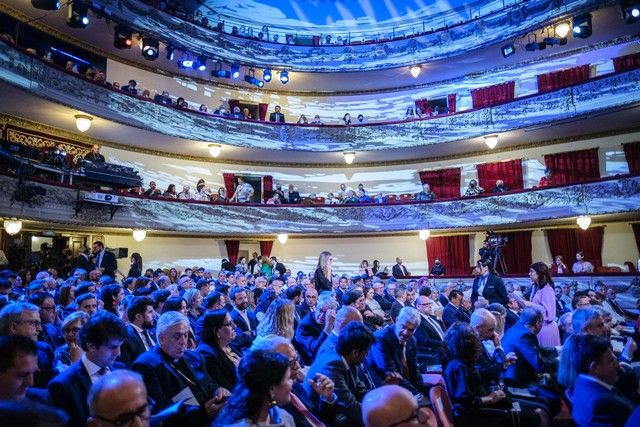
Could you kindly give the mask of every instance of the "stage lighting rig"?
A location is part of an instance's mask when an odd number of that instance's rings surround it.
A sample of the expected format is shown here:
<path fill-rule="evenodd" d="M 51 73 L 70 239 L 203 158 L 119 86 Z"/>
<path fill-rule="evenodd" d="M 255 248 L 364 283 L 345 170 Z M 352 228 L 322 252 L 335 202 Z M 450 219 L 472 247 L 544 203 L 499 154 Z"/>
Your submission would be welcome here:
<path fill-rule="evenodd" d="M 280 73 L 280 82 L 283 84 L 287 84 L 289 80 L 289 78 L 288 71 L 284 70 L 283 69 Z"/>
<path fill-rule="evenodd" d="M 268 69 L 264 69 L 263 74 L 263 81 L 266 82 L 270 82 L 272 79 L 272 75 L 271 70 L 267 68 Z"/>
<path fill-rule="evenodd" d="M 114 39 L 113 44 L 115 48 L 120 49 L 130 49 L 133 44 L 133 35 L 132 31 L 117 24 L 114 28 Z"/>
<path fill-rule="evenodd" d="M 249 83 L 254 85 L 260 88 L 264 86 L 264 82 L 260 80 L 255 77 L 255 70 L 251 68 L 248 73 L 244 76 L 244 80 Z"/>
<path fill-rule="evenodd" d="M 34 8 L 42 10 L 59 10 L 61 6 L 61 4 L 59 0 L 31 0 L 31 3 Z"/>
<path fill-rule="evenodd" d="M 620 3 L 623 18 L 627 24 L 631 24 L 637 22 L 640 18 L 640 0 L 621 0 Z"/>
<path fill-rule="evenodd" d="M 88 6 L 84 3 L 77 0 L 69 4 L 68 5 L 67 25 L 73 28 L 85 28 L 89 24 L 88 11 Z"/>
<path fill-rule="evenodd" d="M 544 41 L 538 43 L 537 41 L 537 37 L 534 33 L 533 36 L 533 43 L 531 40 L 531 33 L 528 37 L 528 42 L 525 46 L 525 50 L 530 51 L 542 50 L 546 49 L 546 42 Z"/>
<path fill-rule="evenodd" d="M 144 37 L 142 44 L 142 56 L 146 59 L 152 61 L 158 58 L 159 54 L 159 42 L 157 39 L 149 37 Z"/>
<path fill-rule="evenodd" d="M 575 16 L 573 19 L 573 33 L 574 37 L 586 39 L 592 35 L 592 18 L 591 14 L 587 13 L 582 15 Z"/>
<path fill-rule="evenodd" d="M 217 62 L 214 66 L 214 70 L 211 71 L 211 75 L 212 77 L 223 78 L 231 78 L 231 72 L 227 70 L 223 70 L 222 68 L 222 64 L 221 62 Z"/>
<path fill-rule="evenodd" d="M 240 65 L 238 64 L 233 64 L 231 68 L 231 77 L 235 79 L 239 78 L 240 74 Z"/>

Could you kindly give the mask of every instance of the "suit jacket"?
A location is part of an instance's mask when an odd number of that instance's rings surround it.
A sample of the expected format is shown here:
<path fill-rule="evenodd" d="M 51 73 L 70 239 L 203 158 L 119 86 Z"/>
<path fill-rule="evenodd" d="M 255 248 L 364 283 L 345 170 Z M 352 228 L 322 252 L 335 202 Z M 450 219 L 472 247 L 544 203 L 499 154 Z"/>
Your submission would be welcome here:
<path fill-rule="evenodd" d="M 296 307 L 296 311 L 300 319 L 301 319 L 307 315 L 311 310 L 307 303 L 303 301 L 303 303 L 297 305 Z"/>
<path fill-rule="evenodd" d="M 51 346 L 54 351 L 58 347 L 64 344 L 64 340 L 61 333 L 60 329 L 55 325 L 51 323 L 42 323 L 42 333 L 40 336 L 41 340 Z"/>
<path fill-rule="evenodd" d="M 402 360 L 403 349 L 395 333 L 395 329 L 394 325 L 389 325 L 375 332 L 376 342 L 372 347 L 367 357 L 367 360 L 377 386 L 381 386 L 388 373 L 392 372 L 396 372 L 403 376 L 404 380 L 399 384 L 415 394 L 418 393 L 423 393 L 422 380 L 418 372 L 416 341 L 414 336 L 405 345 L 405 352 L 408 371 L 408 376 L 405 376 Z"/>
<path fill-rule="evenodd" d="M 635 405 L 615 389 L 609 390 L 603 386 L 587 378 L 583 375 L 579 375 L 574 386 L 573 401 L 581 403 L 573 405 L 572 414 L 573 419 L 579 427 L 602 427 L 606 426 L 619 427 L 623 427 L 634 410 Z"/>
<path fill-rule="evenodd" d="M 403 304 L 397 300 L 394 300 L 391 306 L 389 313 L 390 317 L 392 318 L 394 322 L 399 314 L 402 308 L 403 308 L 408 305 L 407 304 Z"/>
<path fill-rule="evenodd" d="M 33 402 L 34 402 L 49 406 L 53 406 L 52 403 L 51 398 L 47 390 L 45 389 L 29 387 L 26 392 L 25 398 Z"/>
<path fill-rule="evenodd" d="M 269 121 L 272 122 L 277 122 L 284 123 L 285 121 L 285 116 L 281 113 L 277 113 L 273 112 L 275 113 L 270 113 L 270 116 Z"/>
<path fill-rule="evenodd" d="M 317 357 L 309 369 L 307 374 L 307 378 L 314 378 L 317 373 L 324 374 L 334 382 L 334 392 L 337 398 L 337 413 L 344 415 L 350 425 L 362 425 L 362 416 L 361 401 L 365 394 L 369 391 L 363 382 L 359 380 L 358 376 L 357 367 L 347 367 L 339 354 L 334 351 L 329 352 Z M 320 397 L 307 382 L 304 382 L 304 389 L 315 405 L 319 405 Z"/>
<path fill-rule="evenodd" d="M 234 364 L 220 349 L 205 343 L 201 342 L 198 346 L 195 351 L 201 355 L 202 355 L 205 361 L 205 368 L 207 372 L 216 384 L 231 391 L 237 382 L 237 370 Z M 236 352 L 240 358 L 240 353 Z"/>
<path fill-rule="evenodd" d="M 100 265 L 101 268 L 105 268 L 103 274 L 115 278 L 115 272 L 117 269 L 117 260 L 114 253 L 106 250 L 104 252 L 103 258 Z M 97 255 L 93 258 L 96 264 L 96 268 L 98 268 L 97 262 L 99 255 Z"/>
<path fill-rule="evenodd" d="M 419 363 L 434 364 L 439 364 L 443 363 L 446 354 L 445 343 L 434 326 L 421 315 L 421 322 L 420 324 L 414 333 L 417 345 L 417 358 Z M 444 337 L 444 327 L 435 316 L 430 316 L 431 319 L 439 324 Z"/>
<path fill-rule="evenodd" d="M 446 328 L 450 327 L 454 322 L 459 321 L 469 323 L 470 319 L 468 315 L 464 313 L 464 312 L 461 308 L 457 307 L 450 303 L 448 303 L 443 309 L 442 320 Z"/>
<path fill-rule="evenodd" d="M 137 358 L 146 351 L 146 349 L 141 337 L 135 329 L 131 325 L 127 325 L 127 339 L 123 343 L 121 347 L 121 354 L 118 360 L 123 363 L 129 368 Z"/>
<path fill-rule="evenodd" d="M 238 310 L 235 308 L 229 312 L 236 326 L 236 333 L 237 335 L 233 342 L 236 347 L 242 349 L 249 347 L 252 343 L 255 336 L 255 332 L 259 322 L 253 312 L 247 309 L 246 311 L 249 322 L 249 326 Z"/>
<path fill-rule="evenodd" d="M 53 364 L 54 360 L 54 352 L 52 347 L 48 344 L 41 341 L 37 341 L 37 353 L 38 371 L 34 375 L 34 386 L 42 388 L 46 387 L 51 379 L 56 376 L 58 372 L 54 368 Z"/>
<path fill-rule="evenodd" d="M 324 326 L 318 323 L 315 318 L 315 314 L 312 312 L 302 318 L 296 330 L 294 345 L 295 345 L 305 365 L 310 365 L 315 358 L 322 343 L 327 339 L 328 335 L 324 330 Z"/>
<path fill-rule="evenodd" d="M 387 312 L 391 309 L 392 303 L 382 296 L 377 294 L 374 294 L 373 298 L 377 301 L 383 311 Z"/>
<path fill-rule="evenodd" d="M 517 361 L 508 367 L 504 377 L 505 383 L 510 386 L 521 387 L 525 387 L 537 381 L 537 373 L 554 372 L 557 368 L 557 362 L 554 358 L 558 355 L 554 348 L 545 348 L 539 346 L 536 335 L 520 322 L 508 330 L 503 338 L 502 342 L 503 348 L 505 353 L 515 352 L 517 356 Z"/>
<path fill-rule="evenodd" d="M 94 265 L 91 261 L 91 260 L 86 257 L 82 255 L 80 255 L 74 259 L 73 264 L 73 268 L 81 268 L 88 272 L 92 271 L 94 269 Z"/>
<path fill-rule="evenodd" d="M 509 309 L 507 309 L 507 313 L 505 323 L 505 331 L 507 330 L 516 324 L 519 320 L 519 315 L 515 313 Z"/>
<path fill-rule="evenodd" d="M 302 403 L 306 409 L 327 425 L 332 425 L 335 419 L 337 402 L 331 404 L 323 400 L 320 400 L 319 407 L 315 407 L 313 402 L 306 393 L 301 383 L 294 383 L 291 391 Z M 298 427 L 314 427 L 301 412 L 290 402 L 281 407 L 294 418 L 295 424 Z"/>
<path fill-rule="evenodd" d="M 405 277 L 409 275 L 407 269 L 404 265 L 395 264 L 392 268 L 392 273 L 393 277 Z"/>
<path fill-rule="evenodd" d="M 506 307 L 509 300 L 507 291 L 503 281 L 500 277 L 490 273 L 487 278 L 487 280 L 483 290 L 483 295 L 481 295 L 491 303 L 499 303 Z M 483 279 L 481 275 L 475 278 L 472 289 L 471 300 L 474 305 L 479 297 L 478 290 L 480 285 L 480 281 Z"/>
<path fill-rule="evenodd" d="M 201 406 L 195 406 L 189 405 L 185 414 L 181 415 L 180 421 L 184 421 L 184 425 L 197 425 L 208 424 L 210 421 L 204 409 L 204 403 L 211 399 L 215 391 L 218 387 L 213 381 L 206 371 L 204 358 L 196 352 L 186 351 L 177 365 L 157 346 L 139 356 L 133 364 L 132 369 L 142 375 L 149 396 L 155 401 L 154 412 L 158 412 L 173 404 L 172 398 L 188 387 Z M 177 366 L 181 372 L 189 377 L 193 383 L 188 382 L 173 366 Z"/>
<path fill-rule="evenodd" d="M 275 270 L 277 270 L 280 274 L 281 277 L 285 275 L 286 273 L 286 268 L 283 263 L 277 262 L 275 266 Z"/>
<path fill-rule="evenodd" d="M 70 418 L 67 427 L 84 427 L 89 416 L 89 409 L 87 403 L 87 397 L 92 383 L 88 373 L 80 359 L 52 380 L 49 384 L 48 389 L 54 407 L 64 410 Z"/>
<path fill-rule="evenodd" d="M 335 351 L 338 339 L 338 335 L 337 335 L 332 331 L 319 347 L 318 351 L 315 356 L 315 360 L 319 359 L 327 354 L 335 353 Z"/>

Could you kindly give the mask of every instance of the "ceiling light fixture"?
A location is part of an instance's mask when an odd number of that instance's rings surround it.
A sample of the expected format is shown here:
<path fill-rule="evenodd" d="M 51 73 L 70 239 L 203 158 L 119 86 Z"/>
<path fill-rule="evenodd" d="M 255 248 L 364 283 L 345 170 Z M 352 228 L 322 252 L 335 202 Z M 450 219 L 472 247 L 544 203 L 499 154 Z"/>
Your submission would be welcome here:
<path fill-rule="evenodd" d="M 412 76 L 412 77 L 416 78 L 420 75 L 421 71 L 421 65 L 417 64 L 411 66 L 409 71 Z"/>
<path fill-rule="evenodd" d="M 546 49 L 546 43 L 547 42 L 543 41 L 539 43 L 537 41 L 537 37 L 535 34 L 529 34 L 528 37 L 528 42 L 525 46 L 525 50 L 530 51 L 542 50 Z M 531 40 L 531 36 L 533 35 L 533 43 Z"/>
<path fill-rule="evenodd" d="M 558 37 L 562 38 L 566 38 L 570 32 L 571 28 L 568 22 L 564 22 L 557 24 L 554 28 L 555 33 Z"/>
<path fill-rule="evenodd" d="M 289 76 L 288 71 L 284 70 L 280 72 L 280 82 L 283 84 L 287 84 L 289 80 Z"/>
<path fill-rule="evenodd" d="M 234 79 L 239 78 L 240 74 L 240 65 L 238 64 L 233 64 L 231 68 L 231 75 Z"/>
<path fill-rule="evenodd" d="M 93 118 L 92 116 L 81 114 L 79 114 L 74 116 L 76 120 L 76 125 L 77 129 L 81 132 L 86 132 L 91 126 Z"/>
<path fill-rule="evenodd" d="M 272 79 L 272 75 L 271 70 L 267 68 L 268 69 L 264 69 L 263 74 L 263 78 L 264 82 L 270 82 Z"/>
<path fill-rule="evenodd" d="M 10 219 L 5 219 L 3 225 L 4 229 L 6 233 L 13 236 L 14 235 L 18 234 L 21 230 L 23 225 L 21 220 L 20 220 L 14 218 Z"/>
<path fill-rule="evenodd" d="M 588 215 L 581 215 L 576 218 L 576 221 L 579 227 L 583 230 L 587 230 L 589 227 L 592 221 L 591 217 Z"/>
<path fill-rule="evenodd" d="M 134 229 L 132 233 L 133 239 L 138 242 L 142 242 L 146 237 L 146 230 L 138 229 Z"/>
<path fill-rule="evenodd" d="M 498 140 L 498 135 L 489 135 L 484 137 L 485 144 L 491 149 L 493 149 L 497 146 Z"/>
<path fill-rule="evenodd" d="M 209 144 L 208 146 L 209 154 L 213 157 L 215 158 L 219 156 L 221 152 L 221 145 L 219 144 Z"/>
<path fill-rule="evenodd" d="M 277 240 L 278 240 L 280 244 L 285 244 L 288 240 L 288 234 L 284 233 L 280 233 L 278 234 L 277 235 Z"/>
<path fill-rule="evenodd" d="M 580 197 L 578 200 L 578 207 L 579 209 L 581 202 L 584 206 L 584 214 L 577 217 L 576 222 L 582 230 L 587 230 L 591 224 L 592 220 L 588 212 L 587 197 L 584 184 L 581 187 Z"/>
<path fill-rule="evenodd" d="M 166 59 L 170 61 L 173 61 L 174 57 L 174 48 L 170 46 L 166 46 Z"/>
<path fill-rule="evenodd" d="M 431 234 L 430 230 L 428 229 L 421 229 L 423 230 L 419 230 L 419 238 L 424 241 L 428 240 Z"/>
<path fill-rule="evenodd" d="M 352 164 L 355 159 L 356 153 L 353 151 L 347 151 L 343 153 L 344 159 L 347 164 Z"/>
<path fill-rule="evenodd" d="M 67 25 L 73 28 L 85 28 L 89 24 L 88 11 L 88 6 L 82 2 L 78 2 L 74 1 L 68 5 Z"/>
<path fill-rule="evenodd" d="M 512 43 L 502 46 L 501 51 L 502 54 L 505 58 L 514 54 L 516 50 L 514 45 Z"/>
<path fill-rule="evenodd" d="M 159 54 L 159 42 L 157 39 L 149 37 L 144 37 L 142 44 L 142 50 L 141 52 L 143 57 L 148 60 L 152 61 L 158 58 Z"/>
<path fill-rule="evenodd" d="M 640 0 L 621 0 L 620 5 L 624 21 L 628 24 L 634 23 L 640 19 Z"/>
<path fill-rule="evenodd" d="M 195 69 L 199 71 L 205 71 L 206 69 L 206 59 L 204 56 L 200 56 L 193 62 L 192 67 Z"/>

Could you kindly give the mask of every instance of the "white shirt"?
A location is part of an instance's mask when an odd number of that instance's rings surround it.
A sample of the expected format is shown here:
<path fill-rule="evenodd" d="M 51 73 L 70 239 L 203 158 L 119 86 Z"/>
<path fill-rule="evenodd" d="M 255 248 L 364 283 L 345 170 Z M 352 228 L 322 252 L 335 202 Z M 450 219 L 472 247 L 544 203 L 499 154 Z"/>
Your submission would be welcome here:
<path fill-rule="evenodd" d="M 240 310 L 237 308 L 234 309 L 241 315 L 241 316 L 245 321 L 247 325 L 249 331 L 252 331 L 251 326 L 248 315 L 246 310 Z"/>
<path fill-rule="evenodd" d="M 81 360 L 91 380 L 92 384 L 103 376 L 98 372 L 103 369 L 91 361 L 86 357 L 86 353 L 83 353 Z M 104 369 L 106 369 L 107 373 L 111 371 L 108 367 Z"/>
<path fill-rule="evenodd" d="M 483 296 L 483 293 L 486 283 L 488 279 L 488 274 L 484 276 L 480 276 L 479 280 L 478 295 L 479 296 Z"/>

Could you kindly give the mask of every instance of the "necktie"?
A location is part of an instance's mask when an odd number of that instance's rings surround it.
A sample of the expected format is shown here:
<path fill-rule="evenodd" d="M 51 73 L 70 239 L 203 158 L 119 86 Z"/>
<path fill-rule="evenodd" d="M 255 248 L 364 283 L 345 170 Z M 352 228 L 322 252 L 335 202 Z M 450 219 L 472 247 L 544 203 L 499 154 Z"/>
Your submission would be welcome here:
<path fill-rule="evenodd" d="M 407 359 L 406 356 L 406 344 L 403 344 L 402 348 L 401 357 L 403 375 L 403 377 L 409 381 L 410 375 Z"/>
<path fill-rule="evenodd" d="M 147 350 L 151 349 L 155 345 L 149 334 L 149 331 L 145 329 L 142 333 L 144 338 L 145 345 Z"/>
<path fill-rule="evenodd" d="M 100 377 L 104 376 L 105 375 L 109 372 L 109 369 L 106 367 L 102 367 L 97 371 L 96 375 Z"/>
<path fill-rule="evenodd" d="M 444 339 L 443 333 L 439 325 L 435 320 L 428 316 L 427 315 L 427 319 L 434 328 L 438 334 L 440 338 L 440 339 L 444 340 Z"/>
<path fill-rule="evenodd" d="M 290 395 L 290 400 L 292 404 L 305 418 L 313 427 L 325 427 L 325 424 L 321 421 L 314 415 L 310 412 L 295 394 L 291 392 Z"/>

